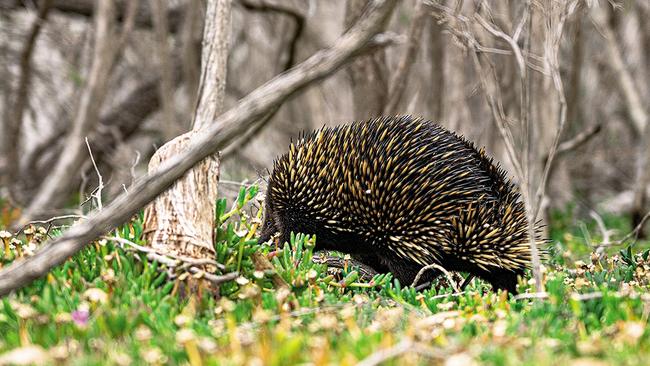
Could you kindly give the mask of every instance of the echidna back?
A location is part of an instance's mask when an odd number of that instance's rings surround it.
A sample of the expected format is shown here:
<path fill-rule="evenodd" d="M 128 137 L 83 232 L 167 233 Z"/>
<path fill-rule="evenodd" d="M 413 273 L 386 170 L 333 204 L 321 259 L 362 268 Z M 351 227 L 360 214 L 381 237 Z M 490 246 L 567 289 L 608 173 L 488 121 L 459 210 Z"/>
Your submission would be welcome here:
<path fill-rule="evenodd" d="M 437 263 L 448 269 L 469 271 L 486 278 L 495 273 L 522 273 L 529 260 L 526 231 L 527 223 L 517 190 L 498 166 L 481 151 L 476 150 L 470 142 L 429 121 L 404 116 L 378 119 L 314 131 L 292 144 L 288 152 L 275 161 L 267 195 L 267 232 L 278 231 L 286 238 L 291 231 L 317 234 L 317 248 L 338 250 L 356 255 L 366 261 L 394 272 L 402 282 L 408 282 L 423 265 Z"/>

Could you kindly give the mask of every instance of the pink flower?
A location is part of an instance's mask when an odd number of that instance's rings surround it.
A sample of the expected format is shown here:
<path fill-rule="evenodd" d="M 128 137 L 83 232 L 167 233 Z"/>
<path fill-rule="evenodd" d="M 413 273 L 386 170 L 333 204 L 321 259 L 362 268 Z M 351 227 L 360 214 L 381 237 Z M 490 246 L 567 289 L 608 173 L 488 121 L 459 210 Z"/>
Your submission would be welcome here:
<path fill-rule="evenodd" d="M 72 321 L 73 319 L 74 323 L 81 327 L 83 327 L 87 325 L 89 317 L 89 311 L 85 309 L 81 309 L 83 310 L 76 310 L 71 313 Z"/>

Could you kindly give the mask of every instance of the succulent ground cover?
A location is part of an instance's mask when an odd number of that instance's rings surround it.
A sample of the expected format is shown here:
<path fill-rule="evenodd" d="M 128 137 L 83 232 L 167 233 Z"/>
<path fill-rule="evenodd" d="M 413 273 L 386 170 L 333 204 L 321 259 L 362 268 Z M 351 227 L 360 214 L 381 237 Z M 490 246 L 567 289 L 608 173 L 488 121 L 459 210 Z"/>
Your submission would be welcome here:
<path fill-rule="evenodd" d="M 315 238 L 296 233 L 283 249 L 258 244 L 253 235 L 259 222 L 256 186 L 242 190 L 231 206 L 220 200 L 216 214 L 219 219 L 215 229 L 217 261 L 225 265 L 217 276 L 232 275 L 232 280 L 220 284 L 218 299 L 205 292 L 189 298 L 179 298 L 179 283 L 189 276 L 202 276 L 181 265 L 174 266 L 154 260 L 141 249 L 142 215 L 89 246 L 44 277 L 13 295 L 0 299 L 0 365 L 21 362 L 91 365 L 98 364 L 283 365 L 291 364 L 342 365 L 366 364 L 529 365 L 571 364 L 580 365 L 639 365 L 650 359 L 650 334 L 647 329 L 650 312 L 650 253 L 644 241 L 618 243 L 609 238 L 622 238 L 630 229 L 624 217 L 604 217 L 599 223 L 574 221 L 570 214 L 556 214 L 544 268 L 545 294 L 531 293 L 531 286 L 525 279 L 519 283 L 520 296 L 493 292 L 489 286 L 475 279 L 463 293 L 454 292 L 445 278 L 432 288 L 418 292 L 384 273 L 366 281 L 352 264 L 336 271 L 312 260 Z M 29 226 L 19 234 L 0 231 L 0 267 L 34 252 L 43 241 L 65 229 L 45 226 Z M 256 271 L 251 256 L 260 252 L 270 260 L 273 270 Z M 11 213 L 0 207 L 5 220 Z M 602 246 L 603 235 L 612 243 Z"/>

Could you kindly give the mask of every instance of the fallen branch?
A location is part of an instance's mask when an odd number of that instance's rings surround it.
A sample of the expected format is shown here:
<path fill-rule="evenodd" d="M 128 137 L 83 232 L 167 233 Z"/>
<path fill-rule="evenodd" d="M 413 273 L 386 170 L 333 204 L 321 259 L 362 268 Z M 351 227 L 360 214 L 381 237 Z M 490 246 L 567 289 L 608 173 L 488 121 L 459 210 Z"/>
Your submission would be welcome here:
<path fill-rule="evenodd" d="M 100 212 L 95 212 L 88 220 L 73 226 L 59 238 L 48 243 L 39 252 L 25 260 L 15 262 L 0 272 L 0 296 L 3 296 L 45 275 L 53 267 L 62 263 L 96 238 L 128 220 L 146 204 L 150 202 L 197 163 L 206 157 L 227 146 L 234 138 L 255 125 L 258 119 L 287 98 L 311 84 L 330 75 L 350 60 L 381 28 L 397 2 L 396 0 L 377 1 L 370 5 L 364 16 L 330 48 L 320 51 L 296 67 L 266 83 L 245 97 L 233 108 L 222 114 L 211 124 L 201 131 L 189 145 L 186 151 L 166 161 L 158 170 L 136 182 L 130 189 L 128 194 L 122 194 Z"/>
<path fill-rule="evenodd" d="M 127 245 L 140 252 L 145 253 L 148 260 L 157 262 L 169 268 L 171 270 L 167 274 L 173 278 L 174 275 L 172 269 L 179 268 L 192 274 L 200 276 L 215 286 L 225 282 L 231 281 L 239 277 L 239 272 L 232 272 L 222 275 L 216 275 L 207 272 L 197 267 L 205 265 L 213 265 L 218 266 L 221 270 L 225 270 L 225 266 L 215 261 L 207 259 L 196 259 L 184 257 L 178 257 L 160 254 L 149 248 L 141 246 L 129 240 L 119 237 L 105 236 L 104 239 L 116 242 L 123 245 Z M 179 263 L 184 263 L 180 267 Z"/>
<path fill-rule="evenodd" d="M 213 265 L 221 270 L 225 270 L 225 266 L 222 264 L 210 259 L 199 259 L 174 255 L 169 253 L 162 255 L 152 248 L 141 246 L 127 239 L 113 236 L 103 236 L 104 239 L 116 242 L 121 244 L 130 246 L 140 252 L 146 253 L 147 255 L 152 254 L 154 258 L 155 258 L 166 265 L 172 267 L 178 266 L 178 263 L 174 263 L 173 261 L 182 262 L 191 266 Z"/>

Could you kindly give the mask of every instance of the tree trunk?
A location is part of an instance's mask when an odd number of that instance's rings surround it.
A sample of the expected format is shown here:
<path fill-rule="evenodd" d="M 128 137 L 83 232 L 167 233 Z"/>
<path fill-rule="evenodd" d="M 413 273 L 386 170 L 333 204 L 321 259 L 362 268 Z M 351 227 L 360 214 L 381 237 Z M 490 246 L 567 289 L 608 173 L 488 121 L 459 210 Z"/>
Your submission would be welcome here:
<path fill-rule="evenodd" d="M 215 254 L 213 235 L 219 176 L 219 156 L 215 154 L 205 159 L 189 171 L 168 190 L 145 208 L 144 236 L 150 246 L 160 253 L 195 259 L 213 259 Z M 198 100 L 192 124 L 193 130 L 175 138 L 161 147 L 151 158 L 148 168 L 150 174 L 157 170 L 161 163 L 177 155 L 185 150 L 195 134 L 214 121 L 223 109 L 227 67 L 227 61 L 230 32 L 231 0 L 213 0 L 208 2 L 203 35 L 204 42 Z M 192 293 L 200 291 L 207 282 L 195 282 L 193 277 L 188 277 L 187 292 Z M 207 264 L 203 269 L 208 272 L 214 272 L 217 268 Z"/>

